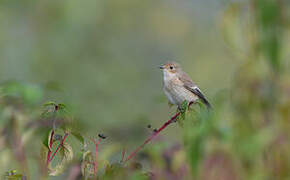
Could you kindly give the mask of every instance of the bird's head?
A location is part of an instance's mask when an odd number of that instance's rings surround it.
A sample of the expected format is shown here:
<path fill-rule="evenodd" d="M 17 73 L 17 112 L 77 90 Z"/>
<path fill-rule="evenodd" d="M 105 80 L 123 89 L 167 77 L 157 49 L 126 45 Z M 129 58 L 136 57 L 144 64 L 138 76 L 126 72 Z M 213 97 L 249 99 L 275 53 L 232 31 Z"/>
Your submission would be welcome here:
<path fill-rule="evenodd" d="M 159 68 L 162 70 L 163 70 L 164 73 L 175 74 L 181 69 L 179 64 L 175 62 L 167 62 L 169 63 L 165 63 L 165 64 L 160 66 Z"/>

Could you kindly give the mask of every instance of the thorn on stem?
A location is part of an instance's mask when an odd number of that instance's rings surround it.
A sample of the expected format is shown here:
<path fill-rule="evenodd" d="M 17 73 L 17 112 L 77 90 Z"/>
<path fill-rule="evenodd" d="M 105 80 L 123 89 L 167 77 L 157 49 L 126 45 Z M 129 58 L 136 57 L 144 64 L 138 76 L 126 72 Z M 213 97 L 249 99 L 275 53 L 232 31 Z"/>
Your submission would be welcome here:
<path fill-rule="evenodd" d="M 188 105 L 187 109 L 190 110 L 191 105 L 195 102 L 191 101 L 188 103 Z"/>

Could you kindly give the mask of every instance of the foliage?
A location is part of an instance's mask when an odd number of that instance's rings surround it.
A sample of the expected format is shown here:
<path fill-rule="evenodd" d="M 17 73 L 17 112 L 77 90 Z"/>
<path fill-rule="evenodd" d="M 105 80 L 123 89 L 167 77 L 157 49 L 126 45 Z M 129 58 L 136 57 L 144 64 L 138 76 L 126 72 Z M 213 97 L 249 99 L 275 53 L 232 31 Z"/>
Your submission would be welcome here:
<path fill-rule="evenodd" d="M 65 94 L 56 84 L 38 85 L 21 81 L 6 81 L 0 84 L 0 171 L 2 179 L 121 179 L 176 179 L 286 179 L 290 179 L 290 136 L 289 132 L 290 124 L 289 68 L 287 69 L 287 51 L 289 47 L 289 15 L 290 5 L 287 1 L 269 0 L 255 0 L 242 2 L 227 2 L 223 11 L 218 18 L 218 25 L 226 43 L 230 48 L 234 59 L 238 59 L 241 63 L 233 74 L 229 88 L 218 91 L 210 98 L 213 108 L 208 109 L 198 101 L 190 106 L 186 100 L 175 114 L 158 129 L 152 130 L 150 124 L 148 137 L 143 144 L 137 136 L 141 134 L 139 126 L 133 125 L 127 126 L 120 122 L 111 124 L 113 128 L 103 128 L 101 122 L 115 115 L 125 120 L 127 114 L 134 114 L 135 107 L 140 103 L 136 100 L 130 104 L 131 113 L 116 113 L 112 107 L 108 105 L 107 101 L 113 101 L 117 98 L 124 99 L 118 106 L 128 105 L 125 97 L 119 97 L 118 84 L 110 85 L 107 92 L 97 89 L 104 97 L 101 108 L 89 105 L 90 98 L 85 99 L 82 108 L 75 110 L 73 101 L 61 103 L 65 98 L 57 98 L 53 92 L 57 91 L 61 94 Z M 90 127 L 86 124 L 89 120 L 83 121 L 84 117 L 76 112 L 86 109 L 93 109 L 100 114 L 104 113 L 102 119 L 93 119 L 97 125 Z M 155 120 L 161 118 L 163 113 L 152 108 L 152 114 L 147 116 Z M 116 17 L 106 14 L 107 19 L 120 21 L 123 29 L 127 29 L 121 16 Z M 104 31 L 111 31 L 117 25 L 113 23 L 109 25 L 104 22 L 100 22 Z M 56 12 L 55 16 L 59 16 L 70 9 L 55 9 L 54 4 L 47 3 Z M 134 146 L 129 142 L 131 137 L 141 145 L 134 150 Z M 172 36 L 177 37 L 178 31 L 174 33 L 162 34 L 165 39 Z M 97 82 L 102 86 L 111 80 L 107 77 Z M 147 115 L 137 120 L 139 125 L 146 121 Z M 13 8 L 16 2 L 0 2 Z M 137 74 L 137 70 L 126 78 L 130 79 Z M 73 84 L 78 89 L 83 88 L 81 84 Z M 47 22 L 52 22 L 53 17 L 48 16 Z M 94 128 L 94 135 L 86 130 Z M 65 74 L 52 75 L 56 78 Z M 111 5 L 118 2 L 107 2 Z M 127 90 L 134 87 L 126 86 Z M 159 17 L 156 11 L 154 17 Z M 156 23 L 156 28 L 162 28 Z M 101 131 L 106 133 L 96 135 Z M 140 94 L 149 92 L 145 90 Z M 115 65 L 109 68 L 117 68 Z"/>

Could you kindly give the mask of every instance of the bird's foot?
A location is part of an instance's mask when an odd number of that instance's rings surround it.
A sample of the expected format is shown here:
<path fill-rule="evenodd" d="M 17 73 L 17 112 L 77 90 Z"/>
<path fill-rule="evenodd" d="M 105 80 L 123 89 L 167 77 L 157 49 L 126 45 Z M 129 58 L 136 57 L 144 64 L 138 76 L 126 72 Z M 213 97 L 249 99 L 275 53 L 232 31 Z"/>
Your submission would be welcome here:
<path fill-rule="evenodd" d="M 188 105 L 187 109 L 190 110 L 191 105 L 195 103 L 196 102 L 190 101 L 188 104 Z"/>

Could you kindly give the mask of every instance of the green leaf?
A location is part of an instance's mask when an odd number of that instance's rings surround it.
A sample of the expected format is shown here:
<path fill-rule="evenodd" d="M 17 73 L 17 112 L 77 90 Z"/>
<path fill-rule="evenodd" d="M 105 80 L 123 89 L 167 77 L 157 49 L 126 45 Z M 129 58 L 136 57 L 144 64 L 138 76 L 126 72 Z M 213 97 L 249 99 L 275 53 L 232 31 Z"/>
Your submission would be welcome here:
<path fill-rule="evenodd" d="M 188 101 L 184 100 L 186 101 L 183 101 L 183 102 L 180 109 L 181 116 L 184 121 L 185 118 L 185 114 L 187 110 L 188 106 Z"/>
<path fill-rule="evenodd" d="M 43 104 L 44 107 L 51 106 L 56 106 L 57 104 L 56 103 L 52 101 L 49 101 Z"/>
<path fill-rule="evenodd" d="M 188 109 L 188 101 L 185 100 L 185 102 L 184 100 L 180 107 L 179 112 L 181 113 L 179 117 L 178 116 L 177 121 L 179 125 L 179 126 L 183 127 L 184 122 L 187 109 Z"/>
<path fill-rule="evenodd" d="M 121 163 L 115 163 L 111 164 L 112 165 L 108 164 L 105 169 L 105 176 L 111 176 L 115 174 L 118 174 L 118 172 L 122 171 L 126 170 L 125 169 Z"/>
<path fill-rule="evenodd" d="M 78 140 L 83 144 L 84 144 L 84 138 L 79 132 L 73 131 L 70 133 Z"/>
<path fill-rule="evenodd" d="M 50 163 L 48 167 L 49 171 L 49 175 L 52 176 L 56 176 L 64 172 L 65 167 L 68 163 L 72 161 L 73 157 L 73 152 L 72 148 L 68 143 L 64 143 L 60 148 L 58 154 L 60 157 L 61 161 L 56 166 L 52 167 L 51 164 L 53 163 Z"/>
<path fill-rule="evenodd" d="M 145 174 L 138 171 L 133 172 L 130 176 L 130 180 L 147 180 L 151 178 L 147 177 L 149 176 Z"/>
<path fill-rule="evenodd" d="M 70 162 L 73 158 L 73 152 L 72 148 L 68 143 L 64 143 L 62 147 L 63 147 L 60 152 L 63 153 L 63 160 L 66 162 Z"/>
<path fill-rule="evenodd" d="M 21 180 L 23 176 L 23 175 L 18 173 L 18 175 L 16 170 L 12 170 L 7 172 L 6 172 L 4 176 L 4 179 L 7 180 Z"/>
<path fill-rule="evenodd" d="M 5 176 L 5 180 L 7 179 L 8 180 L 22 180 L 23 175 L 19 174 L 17 174 L 13 175 Z"/>
<path fill-rule="evenodd" d="M 18 98 L 22 100 L 21 102 L 26 103 L 24 104 L 31 105 L 37 103 L 40 101 L 43 95 L 42 89 L 36 85 L 31 84 L 27 84 L 21 83 L 17 81 L 8 81 L 2 84 L 1 93 L 4 96 L 12 97 L 14 98 Z"/>
<path fill-rule="evenodd" d="M 82 161 L 81 166 L 81 170 L 82 174 L 85 178 L 86 179 L 90 176 L 94 174 L 93 157 L 92 153 L 91 151 L 87 151 L 83 153 Z"/>
<path fill-rule="evenodd" d="M 39 102 L 43 96 L 43 93 L 41 88 L 35 85 L 25 85 L 23 88 L 23 93 L 22 91 L 23 97 L 23 99 L 30 104 L 34 104 Z"/>
<path fill-rule="evenodd" d="M 54 138 L 52 137 L 52 133 L 54 132 L 54 130 L 50 130 L 48 137 L 47 147 L 48 147 L 51 152 L 52 150 L 50 146 L 50 144 L 51 140 L 54 140 L 50 138 Z"/>
<path fill-rule="evenodd" d="M 59 103 L 58 106 L 60 110 L 66 110 L 67 106 L 63 103 Z"/>
<path fill-rule="evenodd" d="M 40 158 L 42 163 L 45 164 L 46 164 L 48 152 L 48 148 L 47 145 L 46 147 L 44 143 L 41 147 L 40 152 Z"/>
<path fill-rule="evenodd" d="M 45 133 L 44 137 L 43 138 L 42 142 L 44 146 L 51 150 L 49 146 L 50 138 L 52 131 L 53 130 L 47 130 Z"/>
<path fill-rule="evenodd" d="M 57 104 L 55 102 L 51 101 L 44 103 L 43 106 L 45 108 L 41 115 L 42 117 L 46 118 L 50 117 L 55 116 L 55 107 Z"/>

